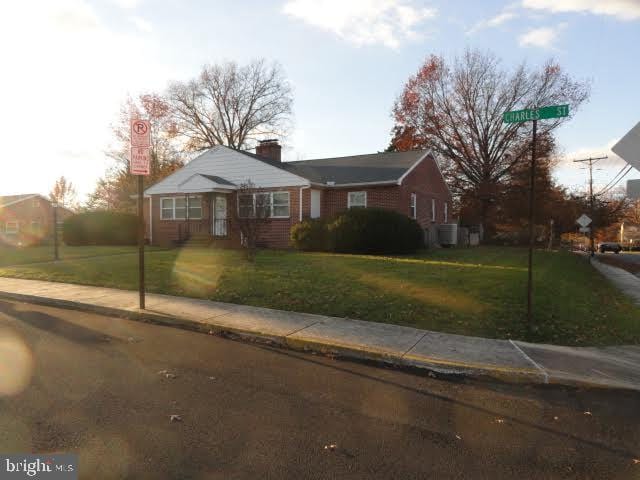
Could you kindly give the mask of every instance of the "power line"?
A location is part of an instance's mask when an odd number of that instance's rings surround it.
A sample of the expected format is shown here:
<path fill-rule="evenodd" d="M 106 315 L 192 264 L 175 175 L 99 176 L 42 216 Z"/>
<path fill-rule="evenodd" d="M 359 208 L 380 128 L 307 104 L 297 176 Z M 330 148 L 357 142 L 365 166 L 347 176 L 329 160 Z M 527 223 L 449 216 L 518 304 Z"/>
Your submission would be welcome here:
<path fill-rule="evenodd" d="M 630 172 L 633 167 L 630 165 L 623 167 L 609 184 L 603 188 L 600 192 L 595 195 L 600 196 L 605 194 L 613 188 Z M 621 176 L 618 178 L 616 177 Z"/>

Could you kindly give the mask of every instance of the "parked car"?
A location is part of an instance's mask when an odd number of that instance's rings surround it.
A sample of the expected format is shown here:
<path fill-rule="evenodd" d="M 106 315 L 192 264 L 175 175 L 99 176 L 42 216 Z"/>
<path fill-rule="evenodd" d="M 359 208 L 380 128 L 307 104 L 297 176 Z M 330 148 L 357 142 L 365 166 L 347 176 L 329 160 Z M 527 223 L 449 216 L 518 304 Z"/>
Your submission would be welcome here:
<path fill-rule="evenodd" d="M 615 242 L 604 242 L 600 243 L 598 248 L 600 253 L 604 253 L 608 251 L 611 251 L 617 254 L 622 250 L 622 246 L 619 243 Z"/>

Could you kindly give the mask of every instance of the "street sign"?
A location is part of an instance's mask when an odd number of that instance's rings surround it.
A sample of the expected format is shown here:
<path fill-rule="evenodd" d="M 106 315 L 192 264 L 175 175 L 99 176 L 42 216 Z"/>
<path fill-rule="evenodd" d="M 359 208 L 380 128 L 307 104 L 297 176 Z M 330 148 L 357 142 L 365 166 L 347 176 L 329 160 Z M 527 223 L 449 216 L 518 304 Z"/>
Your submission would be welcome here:
<path fill-rule="evenodd" d="M 581 233 L 589 233 L 591 229 L 589 228 L 591 227 L 580 227 L 579 230 Z"/>
<path fill-rule="evenodd" d="M 630 165 L 637 169 L 640 169 L 640 121 L 624 136 L 610 149 Z"/>
<path fill-rule="evenodd" d="M 131 174 L 136 175 L 150 175 L 150 152 L 149 147 L 132 147 L 130 151 L 130 170 Z"/>
<path fill-rule="evenodd" d="M 553 106 L 550 106 L 533 109 L 527 109 L 507 112 L 503 113 L 503 123 L 516 123 L 528 121 L 556 118 L 567 117 L 569 114 L 569 105 L 557 105 Z"/>
<path fill-rule="evenodd" d="M 131 122 L 131 135 L 130 139 L 131 147 L 150 147 L 150 123 L 148 120 L 132 119 Z"/>
<path fill-rule="evenodd" d="M 582 227 L 586 227 L 592 223 L 592 219 L 585 214 L 583 214 L 575 221 Z"/>
<path fill-rule="evenodd" d="M 130 123 L 130 173 L 134 175 L 150 175 L 150 136 L 151 128 L 148 120 L 132 119 Z"/>

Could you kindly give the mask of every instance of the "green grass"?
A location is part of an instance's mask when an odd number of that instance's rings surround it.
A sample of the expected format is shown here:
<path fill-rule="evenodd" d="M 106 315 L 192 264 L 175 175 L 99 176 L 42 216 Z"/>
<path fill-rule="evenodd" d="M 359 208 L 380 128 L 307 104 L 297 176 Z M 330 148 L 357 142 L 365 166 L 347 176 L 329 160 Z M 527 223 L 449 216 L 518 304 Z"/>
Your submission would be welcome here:
<path fill-rule="evenodd" d="M 44 246 L 9 247 L 7 246 L 0 247 L 0 266 L 20 265 L 24 264 L 44 262 L 49 262 L 54 260 L 54 249 L 53 245 L 48 245 Z M 67 260 L 99 256 L 117 255 L 127 253 L 133 253 L 137 252 L 137 247 L 133 246 L 92 246 L 70 247 L 64 245 L 60 245 L 59 250 L 59 256 L 61 260 Z"/>
<path fill-rule="evenodd" d="M 271 251 L 258 252 L 255 264 L 247 263 L 239 252 L 208 249 L 187 249 L 149 252 L 146 258 L 147 272 L 146 279 L 148 291 L 289 310 L 323 314 L 405 325 L 445 332 L 497 338 L 508 338 L 569 345 L 640 344 L 640 310 L 614 288 L 581 257 L 565 252 L 536 252 L 534 260 L 534 326 L 529 332 L 525 327 L 526 273 L 526 249 L 482 247 L 473 249 L 441 249 L 412 256 L 388 257 Z M 53 264 L 28 265 L 0 268 L 0 275 L 133 289 L 137 287 L 137 264 L 130 255 L 69 260 Z"/>

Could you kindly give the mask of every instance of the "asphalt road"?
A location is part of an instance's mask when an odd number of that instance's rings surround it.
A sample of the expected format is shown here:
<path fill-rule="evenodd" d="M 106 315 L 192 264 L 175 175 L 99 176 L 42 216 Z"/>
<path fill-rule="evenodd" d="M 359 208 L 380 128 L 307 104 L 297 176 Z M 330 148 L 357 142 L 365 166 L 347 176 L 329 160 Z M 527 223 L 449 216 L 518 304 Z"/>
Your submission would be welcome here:
<path fill-rule="evenodd" d="M 226 478 L 422 478 L 523 478 L 640 479 L 640 441 L 640 393 L 547 388 L 445 380 L 225 339 L 97 315 L 0 300 L 0 452 L 78 452 L 81 478 L 221 479 Z M 181 415 L 181 421 L 170 422 L 170 415 Z"/>

